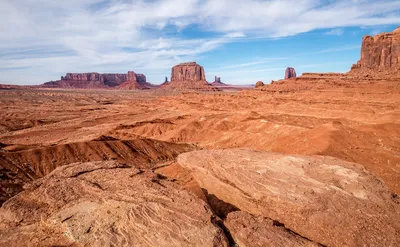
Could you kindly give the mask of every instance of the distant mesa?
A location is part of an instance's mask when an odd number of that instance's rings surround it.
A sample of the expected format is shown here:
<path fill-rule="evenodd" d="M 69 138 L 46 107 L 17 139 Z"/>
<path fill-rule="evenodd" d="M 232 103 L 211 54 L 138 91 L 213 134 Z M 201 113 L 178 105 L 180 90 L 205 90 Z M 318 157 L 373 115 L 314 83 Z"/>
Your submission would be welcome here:
<path fill-rule="evenodd" d="M 297 76 L 296 77 L 296 72 L 294 68 L 290 67 L 287 67 L 286 72 L 285 70 L 285 75 L 284 79 L 296 78 Z"/>
<path fill-rule="evenodd" d="M 262 81 L 258 81 L 255 85 L 255 88 L 257 88 L 261 87 L 265 85 Z"/>
<path fill-rule="evenodd" d="M 190 89 L 211 90 L 216 89 L 208 84 L 206 80 L 204 69 L 203 67 L 199 65 L 195 62 L 190 62 L 186 63 L 182 63 L 177 65 L 172 68 L 171 75 L 171 81 L 165 83 L 160 87 L 167 89 Z"/>
<path fill-rule="evenodd" d="M 64 76 L 61 76 L 61 80 L 47 82 L 42 85 L 42 87 L 51 88 L 68 88 L 97 89 L 107 88 L 120 89 L 131 90 L 144 89 L 148 89 L 154 87 L 154 85 L 147 83 L 145 75 L 141 74 L 137 74 L 130 70 L 127 74 L 101 74 L 96 72 L 86 73 L 68 73 Z"/>
<path fill-rule="evenodd" d="M 364 36 L 362 40 L 361 54 L 361 58 L 357 63 L 352 66 L 351 72 L 357 72 L 365 70 L 381 72 L 394 72 L 392 71 L 400 72 L 400 26 L 392 32 L 387 32 L 379 34 L 372 36 Z"/>

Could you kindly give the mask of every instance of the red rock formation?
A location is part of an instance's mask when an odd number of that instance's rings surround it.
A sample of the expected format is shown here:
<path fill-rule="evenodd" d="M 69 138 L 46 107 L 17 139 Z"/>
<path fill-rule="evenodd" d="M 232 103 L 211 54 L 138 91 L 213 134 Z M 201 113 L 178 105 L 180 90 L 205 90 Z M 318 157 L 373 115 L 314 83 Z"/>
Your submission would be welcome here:
<path fill-rule="evenodd" d="M 206 81 L 205 77 L 204 68 L 196 63 L 194 62 L 191 62 L 187 63 L 182 63 L 173 67 L 172 69 L 171 78 L 171 82 L 178 81 Z"/>
<path fill-rule="evenodd" d="M 294 68 L 290 67 L 288 67 L 285 72 L 285 75 L 284 79 L 295 78 L 296 78 L 296 72 Z"/>
<path fill-rule="evenodd" d="M 299 246 L 294 244 L 271 245 L 267 243 L 273 239 L 262 239 L 257 233 L 264 235 L 271 230 L 270 219 L 276 222 L 276 226 L 283 226 L 303 237 L 326 246 L 400 246 L 400 200 L 385 184 L 362 166 L 331 157 L 319 156 L 302 156 L 263 152 L 241 149 L 225 149 L 223 150 L 204 150 L 185 153 L 178 156 L 178 163 L 184 168 L 189 170 L 202 189 L 226 204 L 250 214 L 249 217 L 237 215 L 231 218 L 228 211 L 228 221 L 226 226 L 240 246 L 257 246 L 246 244 L 248 238 L 261 241 L 269 241 L 259 246 Z M 251 232 L 246 232 L 246 222 L 255 221 Z M 275 228 L 273 236 L 279 236 L 282 232 L 278 233 L 279 229 Z M 209 201 L 210 207 L 215 208 L 214 204 Z M 260 220 L 259 216 L 269 219 Z"/>
<path fill-rule="evenodd" d="M 101 74 L 93 72 L 94 73 L 67 73 L 66 76 L 62 76 L 61 80 L 48 82 L 43 84 L 42 87 L 70 88 L 115 88 L 132 90 L 135 89 L 142 89 L 151 88 L 150 84 L 146 82 L 146 76 L 142 74 L 137 74 L 130 70 L 127 74 Z"/>
<path fill-rule="evenodd" d="M 169 89 L 189 89 L 210 90 L 219 90 L 214 87 L 212 87 L 206 82 L 204 68 L 193 61 L 188 63 L 182 63 L 173 67 L 171 74 L 171 82 L 163 83 L 161 87 Z"/>
<path fill-rule="evenodd" d="M 221 77 L 219 77 L 215 76 L 215 78 L 214 82 L 213 82 L 209 85 L 213 86 L 217 86 L 215 87 L 222 86 L 227 86 L 227 84 L 226 84 L 221 81 Z"/>
<path fill-rule="evenodd" d="M 224 224 L 229 231 L 235 243 L 241 247 L 254 247 L 277 246 L 287 246 L 310 247 L 320 247 L 322 246 L 306 238 L 304 238 L 289 231 L 281 224 L 268 218 L 247 213 L 243 211 L 237 211 L 229 214 Z"/>
<path fill-rule="evenodd" d="M 385 69 L 391 69 L 400 70 L 400 27 L 391 32 L 382 33 L 374 36 L 364 36 L 362 40 L 361 54 L 361 58 L 357 64 L 352 65 L 352 70 L 363 69 L 370 69 L 378 71 Z"/>
<path fill-rule="evenodd" d="M 192 247 L 197 246 L 229 247 L 227 239 L 223 231 L 214 221 L 214 216 L 210 207 L 206 203 L 189 192 L 183 191 L 171 181 L 161 179 L 151 171 L 146 171 L 115 161 L 100 161 L 87 163 L 76 163 L 60 167 L 44 178 L 36 181 L 24 191 L 6 202 L 0 209 L 0 246 L 188 246 Z"/>
<path fill-rule="evenodd" d="M 259 88 L 264 86 L 265 85 L 262 81 L 258 81 L 255 85 L 255 88 Z"/>
<path fill-rule="evenodd" d="M 134 81 L 140 83 L 146 83 L 146 76 L 142 74 L 137 74 L 133 71 L 128 71 L 127 76 L 126 82 L 127 81 Z"/>
<path fill-rule="evenodd" d="M 104 78 L 104 82 L 106 86 L 113 87 L 120 85 L 126 81 L 127 81 L 127 74 L 102 74 L 103 78 Z"/>
<path fill-rule="evenodd" d="M 61 80 L 80 81 L 104 81 L 103 75 L 95 72 L 91 72 L 93 73 L 67 73 L 66 76 L 61 76 Z"/>

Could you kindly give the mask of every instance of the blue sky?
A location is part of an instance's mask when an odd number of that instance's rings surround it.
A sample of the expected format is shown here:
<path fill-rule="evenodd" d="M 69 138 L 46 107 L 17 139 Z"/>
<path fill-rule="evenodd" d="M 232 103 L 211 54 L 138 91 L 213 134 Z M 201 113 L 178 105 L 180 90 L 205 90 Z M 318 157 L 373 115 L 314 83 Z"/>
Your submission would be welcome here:
<path fill-rule="evenodd" d="M 215 75 L 220 76 L 224 82 L 234 84 L 252 84 L 259 80 L 266 82 L 281 79 L 287 66 L 294 67 L 299 75 L 303 72 L 345 72 L 359 59 L 362 36 L 393 30 L 400 25 L 400 0 L 337 0 L 197 0 L 68 0 L 63 1 L 43 0 L 1 0 L 0 8 L 0 83 L 33 85 L 56 79 L 68 72 L 107 72 L 124 73 L 130 70 L 145 74 L 150 82 L 158 84 L 163 82 L 165 76 L 170 77 L 170 71 L 172 66 L 182 62 L 195 61 L 205 67 L 207 79 L 212 82 Z"/>

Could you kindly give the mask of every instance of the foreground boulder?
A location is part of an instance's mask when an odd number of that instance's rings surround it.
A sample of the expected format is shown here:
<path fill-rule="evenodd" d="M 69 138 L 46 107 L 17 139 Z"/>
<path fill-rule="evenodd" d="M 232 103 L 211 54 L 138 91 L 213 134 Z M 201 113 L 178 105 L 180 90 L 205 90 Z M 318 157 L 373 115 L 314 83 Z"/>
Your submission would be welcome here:
<path fill-rule="evenodd" d="M 223 231 L 212 222 L 214 218 L 212 211 L 208 205 L 200 199 L 184 190 L 180 190 L 171 182 L 164 180 L 150 171 L 142 171 L 114 161 L 78 163 L 60 167 L 47 176 L 34 182 L 24 191 L 6 202 L 0 209 L 0 246 L 153 246 L 229 246 Z"/>
<path fill-rule="evenodd" d="M 359 165 L 329 157 L 315 156 L 294 156 L 238 149 L 231 150 L 205 151 L 196 151 L 182 154 L 178 156 L 178 164 L 192 171 L 194 177 L 207 194 L 212 196 L 238 210 L 244 211 L 256 217 L 261 216 L 277 222 L 289 230 L 316 243 L 328 246 L 400 246 L 400 208 L 398 196 L 393 193 L 378 179 Z M 232 233 L 244 231 L 236 228 Z M 228 223 L 231 212 L 228 211 Z"/>

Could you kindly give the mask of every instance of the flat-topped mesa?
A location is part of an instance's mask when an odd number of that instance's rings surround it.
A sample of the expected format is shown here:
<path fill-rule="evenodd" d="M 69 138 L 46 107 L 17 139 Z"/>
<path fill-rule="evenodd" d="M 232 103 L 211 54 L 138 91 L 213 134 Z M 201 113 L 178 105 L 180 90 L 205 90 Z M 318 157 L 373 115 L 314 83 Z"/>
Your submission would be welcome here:
<path fill-rule="evenodd" d="M 186 63 L 182 63 L 173 67 L 172 69 L 171 76 L 171 82 L 178 81 L 206 81 L 205 76 L 204 68 L 196 63 L 197 62 L 190 62 Z"/>
<path fill-rule="evenodd" d="M 296 72 L 294 68 L 290 67 L 287 67 L 286 72 L 285 70 L 285 75 L 284 79 L 296 78 L 297 76 L 296 77 Z"/>
<path fill-rule="evenodd" d="M 359 69 L 365 69 L 377 71 L 381 71 L 389 69 L 400 70 L 400 26 L 392 32 L 387 32 L 379 34 L 372 36 L 364 36 L 362 40 L 361 54 L 361 58 L 357 63 L 352 66 L 352 71 Z"/>
<path fill-rule="evenodd" d="M 61 76 L 61 80 L 65 80 L 84 81 L 104 81 L 103 75 L 95 72 L 90 72 L 92 73 L 67 73 L 66 76 Z"/>
<path fill-rule="evenodd" d="M 68 73 L 64 76 L 61 76 L 61 80 L 48 82 L 41 85 L 44 87 L 73 88 L 117 88 L 121 87 L 124 89 L 141 89 L 148 88 L 149 83 L 146 82 L 146 76 L 142 74 L 137 74 L 131 70 L 127 74 L 110 73 L 106 73 L 102 74 L 94 72 L 88 73 Z"/>

